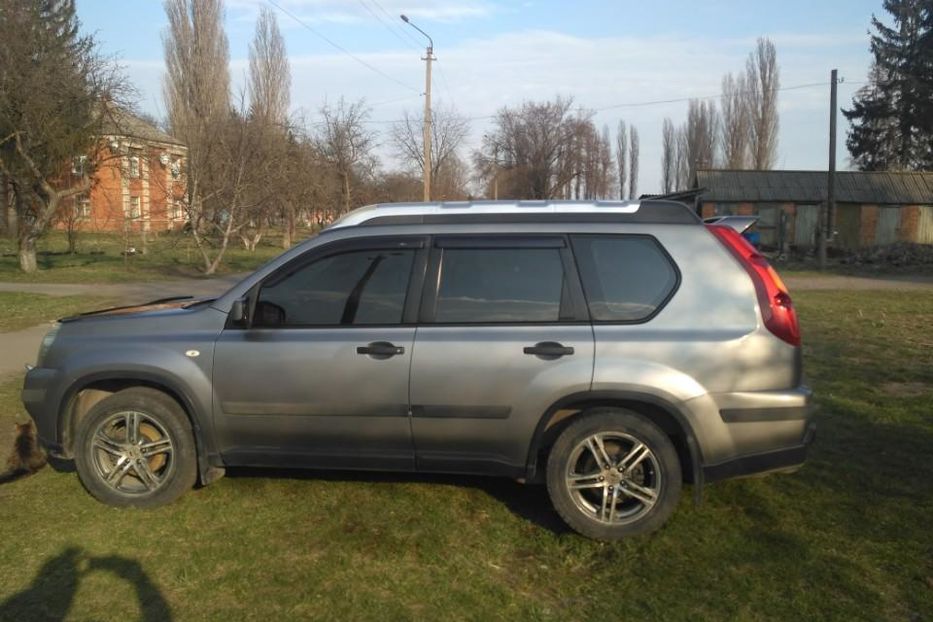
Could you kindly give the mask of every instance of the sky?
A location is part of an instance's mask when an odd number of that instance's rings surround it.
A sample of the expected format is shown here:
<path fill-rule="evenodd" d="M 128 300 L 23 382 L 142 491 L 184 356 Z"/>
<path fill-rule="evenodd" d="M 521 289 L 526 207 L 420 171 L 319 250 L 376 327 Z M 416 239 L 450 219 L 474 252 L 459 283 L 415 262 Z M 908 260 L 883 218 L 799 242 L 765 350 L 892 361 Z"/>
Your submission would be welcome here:
<path fill-rule="evenodd" d="M 230 45 L 231 75 L 237 92 L 245 85 L 249 44 L 261 4 L 274 10 L 287 45 L 292 75 L 292 109 L 297 116 L 313 123 L 321 104 L 344 97 L 352 101 L 363 97 L 371 108 L 370 126 L 381 134 L 379 154 L 386 169 L 397 168 L 387 130 L 406 110 L 416 114 L 423 108 L 425 39 L 397 17 L 403 13 L 433 38 L 435 56 L 432 107 L 452 107 L 472 121 L 464 156 L 478 146 L 497 110 L 529 100 L 541 101 L 571 95 L 576 105 L 595 111 L 596 126 L 608 125 L 613 133 L 620 119 L 637 128 L 640 138 L 639 193 L 660 192 L 661 125 L 666 116 L 679 125 L 686 116 L 687 97 L 717 97 L 723 74 L 741 71 L 758 37 L 769 37 L 776 45 L 782 90 L 779 95 L 780 128 L 776 169 L 826 169 L 828 156 L 829 80 L 831 68 L 840 70 L 839 107 L 850 107 L 852 95 L 866 79 L 870 62 L 868 30 L 872 13 L 886 17 L 879 0 L 603 0 L 226 0 L 225 26 Z M 138 108 L 159 118 L 165 117 L 160 88 L 164 69 L 162 36 L 167 24 L 161 0 L 77 0 L 78 12 L 84 31 L 95 34 L 103 52 L 116 57 L 139 92 Z M 849 168 L 845 139 L 848 124 L 840 113 L 837 152 L 839 169 Z"/>

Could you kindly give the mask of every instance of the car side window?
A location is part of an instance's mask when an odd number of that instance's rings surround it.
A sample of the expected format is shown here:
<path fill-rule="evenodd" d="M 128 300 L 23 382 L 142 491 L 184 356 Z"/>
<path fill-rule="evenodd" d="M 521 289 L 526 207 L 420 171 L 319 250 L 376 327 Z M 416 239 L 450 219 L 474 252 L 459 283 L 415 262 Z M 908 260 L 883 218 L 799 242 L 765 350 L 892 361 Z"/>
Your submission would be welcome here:
<path fill-rule="evenodd" d="M 414 255 L 414 250 L 370 250 L 350 251 L 328 256 L 303 265 L 264 284 L 260 291 L 256 306 L 253 325 L 259 327 L 297 327 L 396 324 L 401 323 Z"/>
<path fill-rule="evenodd" d="M 669 297 L 678 284 L 678 274 L 668 255 L 664 252 L 656 240 L 647 236 L 582 236 L 572 236 L 572 246 L 580 272 L 585 295 L 592 319 L 596 321 L 634 322 L 650 318 Z"/>
<path fill-rule="evenodd" d="M 470 323 L 555 322 L 568 317 L 570 304 L 560 248 L 444 248 L 442 254 L 434 318 L 435 323 Z"/>

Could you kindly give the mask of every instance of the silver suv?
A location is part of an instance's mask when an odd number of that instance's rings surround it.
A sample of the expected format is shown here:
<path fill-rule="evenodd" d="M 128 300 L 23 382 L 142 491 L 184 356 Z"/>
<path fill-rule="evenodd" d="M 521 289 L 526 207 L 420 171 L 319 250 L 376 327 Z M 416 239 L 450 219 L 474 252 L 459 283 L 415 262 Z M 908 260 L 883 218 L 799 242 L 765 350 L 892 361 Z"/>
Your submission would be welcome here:
<path fill-rule="evenodd" d="M 779 276 L 734 228 L 705 225 L 682 204 L 671 202 L 553 202 L 523 201 L 368 206 L 350 213 L 318 235 L 267 264 L 218 299 L 157 301 L 149 306 L 110 310 L 62 320 L 43 342 L 36 367 L 27 373 L 22 398 L 50 452 L 74 462 L 82 483 L 93 496 L 112 505 L 149 507 L 169 502 L 196 484 L 213 482 L 229 465 L 491 474 L 546 484 L 555 509 L 574 530 L 594 538 L 610 540 L 659 528 L 675 509 L 683 482 L 693 483 L 697 499 L 704 482 L 753 473 L 793 469 L 802 463 L 814 429 L 809 417 L 811 393 L 802 383 L 800 336 L 794 309 Z"/>

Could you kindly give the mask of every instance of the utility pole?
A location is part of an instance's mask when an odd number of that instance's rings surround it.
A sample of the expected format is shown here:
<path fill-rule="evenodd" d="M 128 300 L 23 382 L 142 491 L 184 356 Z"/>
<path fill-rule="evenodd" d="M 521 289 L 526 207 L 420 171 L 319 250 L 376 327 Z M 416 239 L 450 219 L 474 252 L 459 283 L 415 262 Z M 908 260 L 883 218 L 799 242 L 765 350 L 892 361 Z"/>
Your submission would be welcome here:
<path fill-rule="evenodd" d="M 432 131 L 431 92 L 431 73 L 432 61 L 436 60 L 433 56 L 433 41 L 431 37 L 413 23 L 403 13 L 400 18 L 427 38 L 429 43 L 426 49 L 426 55 L 423 59 L 426 63 L 425 92 L 424 120 L 423 133 L 424 155 L 423 175 L 424 189 L 423 198 L 424 202 L 430 202 L 431 193 L 432 157 L 431 153 Z"/>
<path fill-rule="evenodd" d="M 835 203 L 836 138 L 837 112 L 837 83 L 838 69 L 832 69 L 831 75 L 830 111 L 829 132 L 829 156 L 827 186 L 827 198 L 825 210 L 821 210 L 819 233 L 818 255 L 819 269 L 825 270 L 827 263 L 827 244 L 833 234 Z"/>

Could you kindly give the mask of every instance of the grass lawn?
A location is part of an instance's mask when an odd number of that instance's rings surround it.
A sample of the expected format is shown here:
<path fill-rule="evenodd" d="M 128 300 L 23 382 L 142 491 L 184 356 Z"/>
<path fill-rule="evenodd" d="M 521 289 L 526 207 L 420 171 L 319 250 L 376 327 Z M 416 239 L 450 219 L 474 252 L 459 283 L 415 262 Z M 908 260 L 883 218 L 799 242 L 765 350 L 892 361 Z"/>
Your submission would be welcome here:
<path fill-rule="evenodd" d="M 803 324 L 807 373 L 820 401 L 818 438 L 806 467 L 797 474 L 726 482 L 708 486 L 702 506 L 694 508 L 688 488 L 672 521 L 658 533 L 612 545 L 592 542 L 567 531 L 549 508 L 544 489 L 483 478 L 239 472 L 156 511 L 122 511 L 100 505 L 82 490 L 75 475 L 48 470 L 0 489 L 0 620 L 32 620 L 69 614 L 69 619 L 203 619 L 270 620 L 309 619 L 776 620 L 925 620 L 933 610 L 933 292 L 820 292 L 796 294 Z M 0 385 L 0 448 L 9 447 L 13 421 L 24 417 L 18 401 L 18 380 Z"/>
<path fill-rule="evenodd" d="M 137 250 L 138 254 L 126 256 L 122 254 L 127 245 L 121 234 L 80 234 L 77 254 L 67 254 L 67 240 L 63 232 L 52 231 L 39 241 L 38 274 L 25 275 L 19 269 L 15 240 L 0 237 L 0 281 L 67 283 L 90 282 L 95 283 L 140 281 L 140 280 L 203 276 L 203 262 L 191 236 L 174 233 L 163 233 L 157 236 L 151 236 L 145 247 L 146 253 L 142 254 L 143 242 L 137 233 L 127 243 Z M 254 252 L 247 251 L 238 238 L 231 241 L 217 274 L 244 272 L 250 271 L 282 252 L 280 234 L 265 237 Z M 299 235 L 306 236 L 311 234 L 306 231 Z"/>
<path fill-rule="evenodd" d="M 106 298 L 99 298 L 83 296 L 68 296 L 62 297 L 28 293 L 10 292 L 0 292 L 0 333 L 13 331 L 87 311 L 113 306 L 113 301 Z"/>

